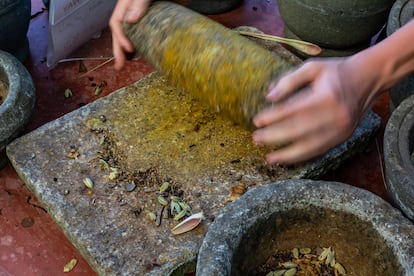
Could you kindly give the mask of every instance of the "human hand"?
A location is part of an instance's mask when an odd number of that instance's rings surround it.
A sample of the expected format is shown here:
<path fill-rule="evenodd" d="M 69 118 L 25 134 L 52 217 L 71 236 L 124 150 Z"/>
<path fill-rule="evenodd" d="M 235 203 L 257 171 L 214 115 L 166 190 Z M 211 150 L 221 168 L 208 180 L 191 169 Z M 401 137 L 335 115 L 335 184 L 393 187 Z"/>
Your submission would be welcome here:
<path fill-rule="evenodd" d="M 324 153 L 349 137 L 357 126 L 361 118 L 369 108 L 374 98 L 370 96 L 372 87 L 363 72 L 359 72 L 349 59 L 340 58 L 336 59 L 328 59 L 324 61 L 320 59 L 310 60 L 295 71 L 282 77 L 270 91 L 267 97 L 274 105 L 262 111 L 254 118 L 254 123 L 258 128 L 253 134 L 253 140 L 255 144 L 273 147 L 284 145 L 283 147 L 272 152 L 267 155 L 267 163 L 272 164 L 290 164 L 304 161 Z M 362 81 L 367 81 L 368 85 L 360 85 Z"/>
<path fill-rule="evenodd" d="M 115 68 L 118 70 L 122 68 L 125 62 L 126 58 L 125 52 L 133 52 L 134 49 L 132 44 L 126 36 L 124 32 L 122 24 L 125 22 L 133 23 L 139 20 L 139 19 L 145 12 L 149 6 L 150 0 L 118 0 L 111 17 L 109 23 L 112 33 L 112 40 L 113 52 L 115 60 Z"/>

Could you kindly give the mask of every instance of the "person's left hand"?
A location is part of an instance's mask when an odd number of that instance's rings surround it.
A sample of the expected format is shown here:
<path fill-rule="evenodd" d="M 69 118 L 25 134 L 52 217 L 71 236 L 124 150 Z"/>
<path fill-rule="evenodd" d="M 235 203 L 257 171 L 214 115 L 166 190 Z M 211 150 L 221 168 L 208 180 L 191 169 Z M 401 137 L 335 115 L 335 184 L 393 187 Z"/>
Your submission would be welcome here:
<path fill-rule="evenodd" d="M 126 22 L 133 23 L 139 20 L 143 15 L 149 6 L 150 0 L 118 0 L 110 19 L 109 23 L 112 33 L 112 38 L 113 52 L 115 60 L 115 68 L 119 70 L 122 68 L 125 62 L 126 58 L 125 52 L 133 52 L 133 47 L 131 43 L 125 34 L 122 26 L 124 21 Z"/>

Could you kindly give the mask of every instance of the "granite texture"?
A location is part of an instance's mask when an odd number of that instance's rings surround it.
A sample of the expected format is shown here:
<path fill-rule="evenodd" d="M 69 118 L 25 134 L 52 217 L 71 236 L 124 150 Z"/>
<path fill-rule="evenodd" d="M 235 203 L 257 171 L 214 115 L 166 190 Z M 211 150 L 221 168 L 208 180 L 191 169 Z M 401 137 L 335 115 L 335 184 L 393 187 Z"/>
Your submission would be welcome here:
<path fill-rule="evenodd" d="M 229 204 L 219 212 L 209 229 L 199 251 L 196 275 L 248 275 L 248 272 L 262 264 L 277 250 L 290 250 L 296 247 L 331 247 L 336 252 L 335 259 L 344 266 L 348 275 L 414 275 L 414 225 L 397 210 L 377 196 L 365 190 L 341 183 L 309 180 L 285 180 L 252 189 L 237 200 Z"/>
<path fill-rule="evenodd" d="M 387 191 L 391 200 L 396 204 L 409 219 L 414 220 L 414 167 L 413 163 L 414 127 L 414 94 L 406 99 L 395 109 L 387 123 L 384 135 L 384 156 L 386 172 L 386 181 Z"/>
<path fill-rule="evenodd" d="M 0 169 L 8 162 L 5 151 L 6 146 L 23 131 L 24 128 L 29 119 L 34 107 L 35 99 L 35 88 L 31 77 L 29 73 L 20 61 L 9 53 L 0 50 L 0 81 L 4 82 L 8 87 L 7 95 L 1 95 L 5 99 L 0 105 Z"/>
<path fill-rule="evenodd" d="M 393 33 L 404 25 L 409 21 L 414 18 L 414 0 L 397 0 L 393 5 L 388 18 L 387 27 L 386 32 L 388 37 L 393 34 Z M 410 74 L 398 83 L 397 85 L 390 89 L 390 110 L 392 111 L 405 99 L 414 93 L 414 74 Z"/>
<path fill-rule="evenodd" d="M 19 175 L 95 271 L 102 275 L 169 275 L 184 264 L 194 262 L 207 229 L 220 209 L 227 204 L 233 187 L 241 185 L 247 189 L 287 178 L 316 178 L 333 169 L 352 155 L 365 149 L 368 142 L 380 126 L 380 117 L 371 112 L 364 119 L 351 138 L 322 156 L 306 163 L 287 167 L 265 165 L 266 149 L 254 147 L 251 140 L 251 132 L 216 113 L 186 92 L 177 89 L 156 72 L 135 83 L 80 108 L 16 140 L 7 147 L 7 154 Z M 148 219 L 148 212 L 161 213 L 162 207 L 158 201 L 159 189 L 163 182 L 170 182 L 171 194 L 178 195 L 191 206 L 193 213 L 203 212 L 205 218 L 197 228 L 185 234 L 174 236 L 170 229 L 178 223 L 165 213 L 170 210 L 164 209 L 160 226 Z M 93 189 L 86 188 L 83 181 L 88 176 L 94 183 Z"/>
<path fill-rule="evenodd" d="M 294 34 L 302 39 L 316 44 L 324 48 L 333 49 L 348 49 L 369 43 L 372 37 L 379 32 L 386 22 L 389 11 L 394 1 L 384 0 L 333 1 L 323 0 L 278 0 L 278 5 L 279 11 L 284 23 Z"/>

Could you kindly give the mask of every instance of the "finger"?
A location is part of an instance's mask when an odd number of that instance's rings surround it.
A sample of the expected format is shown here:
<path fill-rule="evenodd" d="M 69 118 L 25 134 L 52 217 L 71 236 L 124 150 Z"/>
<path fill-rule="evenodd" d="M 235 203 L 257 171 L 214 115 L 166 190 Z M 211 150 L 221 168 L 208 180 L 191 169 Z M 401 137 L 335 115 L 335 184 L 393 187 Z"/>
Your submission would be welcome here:
<path fill-rule="evenodd" d="M 305 109 L 312 107 L 313 104 L 318 104 L 318 101 L 314 102 L 315 100 L 312 96 L 313 91 L 309 88 L 307 88 L 297 92 L 294 96 L 293 94 L 289 99 L 279 103 L 274 104 L 270 107 L 261 111 L 253 118 L 253 122 L 255 126 L 259 128 L 264 127 L 268 125 L 277 123 L 282 120 L 296 113 L 301 112 Z"/>
<path fill-rule="evenodd" d="M 136 0 L 135 3 L 130 4 L 128 9 L 124 17 L 124 19 L 126 22 L 133 23 L 137 21 L 138 21 L 138 19 L 142 17 L 147 9 L 149 4 L 149 1 Z"/>
<path fill-rule="evenodd" d="M 319 70 L 318 62 L 306 62 L 300 67 L 294 71 L 286 74 L 281 77 L 270 89 L 270 93 L 266 96 L 269 101 L 276 102 L 282 100 L 286 98 L 293 93 L 310 84 L 315 78 Z"/>
<path fill-rule="evenodd" d="M 253 132 L 253 142 L 259 145 L 276 146 L 286 144 L 304 137 L 310 133 L 317 133 L 327 126 L 335 125 L 332 121 L 333 117 L 328 114 L 325 110 L 322 109 L 317 111 L 308 110 L 303 110 L 300 112 L 296 113 L 281 120 L 276 123 L 272 123 L 265 127 L 257 130 Z"/>
<path fill-rule="evenodd" d="M 298 163 L 312 159 L 325 153 L 336 145 L 348 138 L 347 136 L 338 136 L 331 132 L 327 131 L 322 135 L 320 133 L 316 132 L 292 143 L 267 155 L 267 162 L 270 164 L 293 164 Z"/>
<path fill-rule="evenodd" d="M 125 64 L 126 56 L 125 58 L 125 53 L 119 44 L 114 40 L 113 43 L 114 64 L 114 68 L 117 70 L 120 70 L 123 66 Z"/>

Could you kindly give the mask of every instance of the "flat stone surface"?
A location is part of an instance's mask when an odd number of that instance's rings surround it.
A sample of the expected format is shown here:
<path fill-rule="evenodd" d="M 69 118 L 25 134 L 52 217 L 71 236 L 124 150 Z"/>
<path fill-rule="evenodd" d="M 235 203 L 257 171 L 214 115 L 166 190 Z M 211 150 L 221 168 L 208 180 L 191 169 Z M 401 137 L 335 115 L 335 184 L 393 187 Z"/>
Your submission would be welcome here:
<path fill-rule="evenodd" d="M 346 158 L 365 148 L 367 142 L 379 127 L 380 117 L 370 112 L 351 138 L 322 157 L 301 165 L 289 167 L 267 166 L 264 159 L 265 150 L 254 147 L 251 141 L 251 133 L 206 108 L 186 93 L 177 90 L 155 72 L 149 76 L 128 87 L 119 90 L 41 127 L 34 131 L 16 140 L 7 147 L 8 156 L 19 175 L 44 206 L 52 217 L 95 270 L 101 275 L 168 275 L 183 263 L 194 261 L 207 229 L 217 212 L 226 205 L 233 186 L 242 185 L 249 188 L 288 178 L 311 178 L 323 175 L 326 171 L 336 167 Z M 162 222 L 158 227 L 148 219 L 148 212 L 159 213 L 161 206 L 157 199 L 160 184 L 168 181 L 172 189 L 168 195 L 179 195 L 191 206 L 193 213 L 203 212 L 206 218 L 195 230 L 174 237 L 170 229 L 178 223 L 174 219 L 165 217 L 168 210 L 164 210 Z M 87 177 L 93 180 L 95 186 L 89 192 L 82 181 Z M 119 175 L 115 177 L 111 168 L 116 168 Z M 132 191 L 131 182 L 138 186 Z"/>

